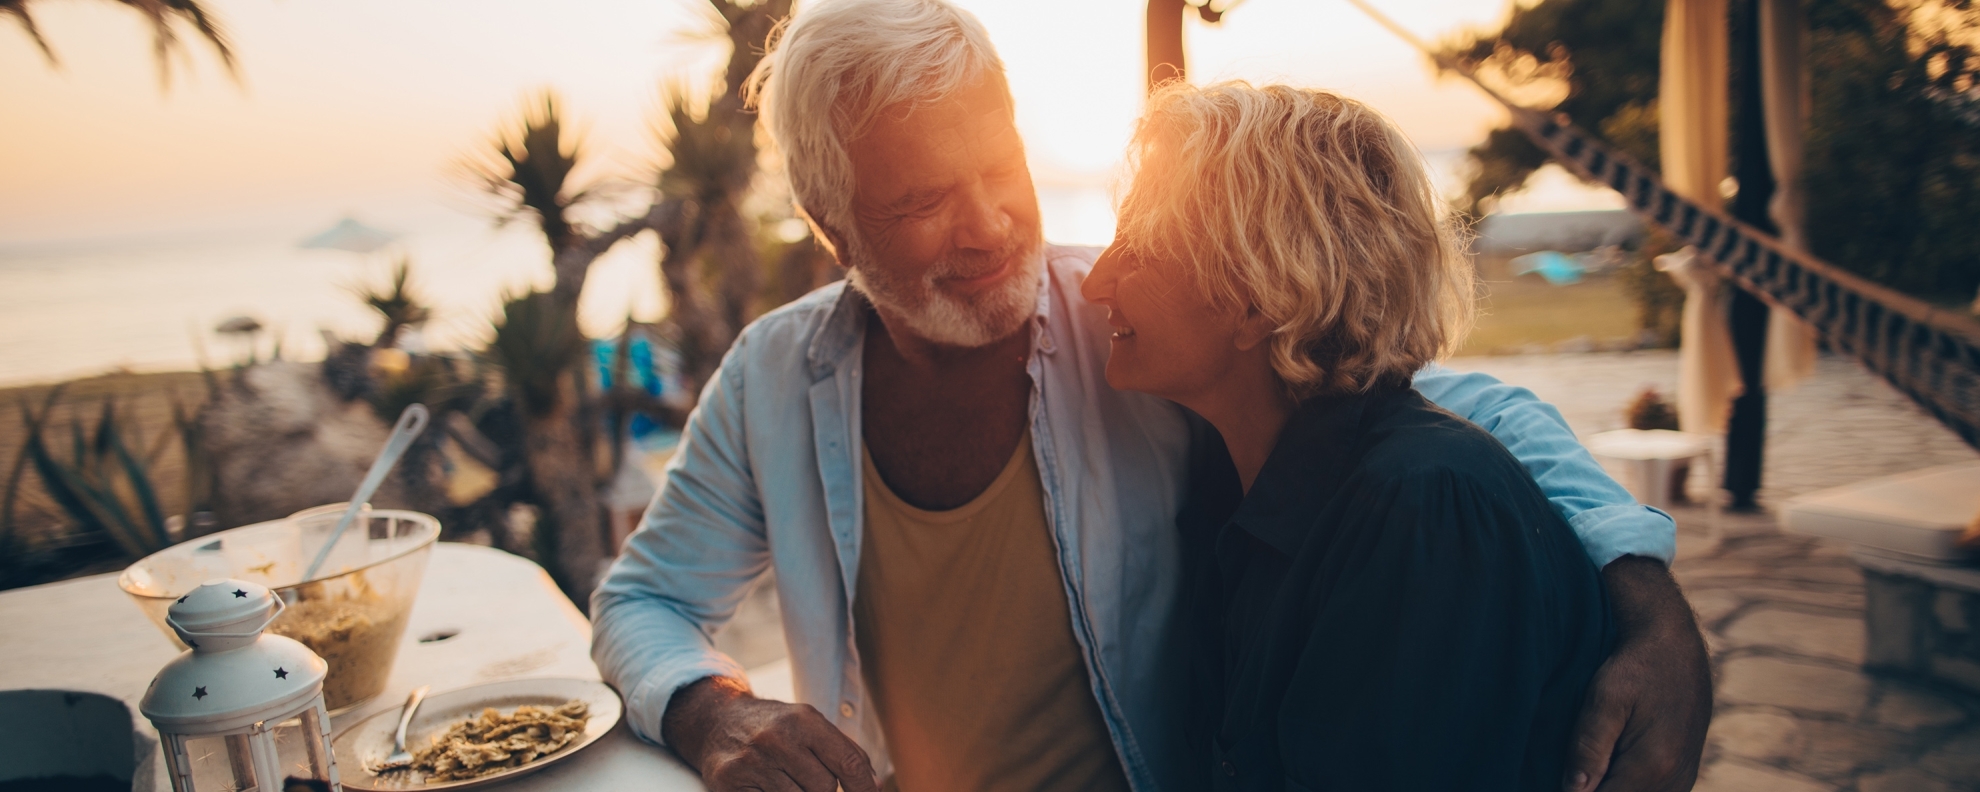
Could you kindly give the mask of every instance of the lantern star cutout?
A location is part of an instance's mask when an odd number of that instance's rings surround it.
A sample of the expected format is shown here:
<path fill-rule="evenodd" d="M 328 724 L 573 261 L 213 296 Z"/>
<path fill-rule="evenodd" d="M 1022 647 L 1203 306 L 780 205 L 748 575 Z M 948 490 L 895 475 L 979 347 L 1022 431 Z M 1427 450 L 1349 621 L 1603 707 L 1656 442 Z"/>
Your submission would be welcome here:
<path fill-rule="evenodd" d="M 247 593 L 243 590 L 236 589 L 232 594 L 237 598 L 247 598 Z"/>
<path fill-rule="evenodd" d="M 289 673 L 283 668 L 279 667 L 272 672 L 278 679 L 286 679 Z"/>
<path fill-rule="evenodd" d="M 197 687 L 193 695 L 197 699 L 202 699 L 208 695 L 207 690 L 205 686 Z"/>

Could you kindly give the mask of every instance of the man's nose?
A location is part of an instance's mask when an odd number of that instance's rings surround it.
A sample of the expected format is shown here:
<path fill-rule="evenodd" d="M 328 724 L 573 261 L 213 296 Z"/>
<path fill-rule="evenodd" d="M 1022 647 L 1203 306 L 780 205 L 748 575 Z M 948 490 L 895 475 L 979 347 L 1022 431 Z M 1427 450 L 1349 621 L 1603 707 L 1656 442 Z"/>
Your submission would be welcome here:
<path fill-rule="evenodd" d="M 978 182 L 968 188 L 955 232 L 955 243 L 958 248 L 991 251 L 1000 250 L 1006 245 L 1013 230 L 1014 222 L 1009 212 Z"/>

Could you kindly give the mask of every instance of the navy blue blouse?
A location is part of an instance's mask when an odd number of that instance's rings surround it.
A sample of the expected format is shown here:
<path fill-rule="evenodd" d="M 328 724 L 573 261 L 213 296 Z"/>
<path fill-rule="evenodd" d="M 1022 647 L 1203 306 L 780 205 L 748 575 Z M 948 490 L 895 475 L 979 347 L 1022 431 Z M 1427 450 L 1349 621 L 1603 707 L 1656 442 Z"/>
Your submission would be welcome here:
<path fill-rule="evenodd" d="M 1192 655 L 1190 744 L 1201 753 L 1203 786 L 1221 790 L 1557 790 L 1584 690 L 1607 653 L 1614 629 L 1598 572 L 1567 525 L 1516 460 L 1487 432 L 1433 405 L 1408 387 L 1383 387 L 1370 393 L 1317 397 L 1300 404 L 1247 495 L 1216 431 L 1203 424 L 1193 455 L 1191 493 L 1179 518 L 1186 550 L 1185 631 Z"/>

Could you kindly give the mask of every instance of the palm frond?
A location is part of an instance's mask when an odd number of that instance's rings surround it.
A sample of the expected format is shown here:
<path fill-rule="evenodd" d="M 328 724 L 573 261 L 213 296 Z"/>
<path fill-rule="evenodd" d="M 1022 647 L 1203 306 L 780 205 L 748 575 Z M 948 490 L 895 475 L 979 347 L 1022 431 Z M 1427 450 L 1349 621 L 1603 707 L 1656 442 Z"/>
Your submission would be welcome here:
<path fill-rule="evenodd" d="M 40 31 L 28 9 L 29 0 L 0 0 L 0 15 L 12 16 L 30 39 L 41 51 L 50 67 L 60 68 L 60 62 L 46 39 Z"/>
<path fill-rule="evenodd" d="M 146 17 L 151 25 L 153 36 L 153 49 L 159 75 L 161 89 L 170 87 L 171 57 L 182 45 L 175 26 L 180 23 L 188 24 L 211 45 L 230 74 L 238 78 L 238 66 L 226 33 L 218 20 L 205 9 L 198 0 L 116 0 Z"/>
<path fill-rule="evenodd" d="M 667 163 L 660 171 L 659 188 L 664 196 L 708 203 L 720 203 L 746 190 L 755 176 L 757 152 L 751 123 L 738 124 L 737 119 L 704 108 L 699 111 L 691 105 L 685 90 L 676 88 L 666 92 L 666 123 L 654 129 L 659 143 L 667 155 Z"/>
<path fill-rule="evenodd" d="M 569 178 L 583 157 L 583 148 L 577 140 L 566 141 L 556 93 L 547 90 L 526 109 L 518 125 L 505 127 L 495 136 L 493 156 L 469 161 L 466 166 L 481 188 L 502 202 L 498 218 L 505 223 L 526 216 L 536 217 L 553 249 L 559 249 L 571 242 L 575 230 L 568 211 L 587 195 L 569 184 Z"/>
<path fill-rule="evenodd" d="M 423 324 L 431 318 L 431 310 L 420 296 L 414 293 L 409 286 L 410 257 L 401 256 L 394 267 L 389 285 L 381 289 L 366 285 L 353 290 L 360 300 L 382 316 L 385 323 L 373 344 L 374 348 L 392 347 L 402 329 Z"/>
<path fill-rule="evenodd" d="M 486 352 L 491 362 L 500 367 L 505 385 L 527 415 L 545 415 L 557 409 L 561 377 L 584 356 L 586 342 L 577 325 L 574 306 L 567 306 L 550 292 L 532 292 L 511 299 L 504 306 L 504 315 Z"/>
<path fill-rule="evenodd" d="M 146 18 L 151 28 L 154 53 L 161 89 L 169 88 L 172 56 L 184 47 L 177 27 L 182 24 L 189 26 L 212 47 L 231 76 L 239 80 L 238 64 L 224 26 L 199 0 L 114 0 Z M 50 44 L 41 32 L 29 10 L 35 0 L 0 0 L 0 15 L 12 16 L 41 51 L 50 66 L 59 68 L 60 63 Z"/>

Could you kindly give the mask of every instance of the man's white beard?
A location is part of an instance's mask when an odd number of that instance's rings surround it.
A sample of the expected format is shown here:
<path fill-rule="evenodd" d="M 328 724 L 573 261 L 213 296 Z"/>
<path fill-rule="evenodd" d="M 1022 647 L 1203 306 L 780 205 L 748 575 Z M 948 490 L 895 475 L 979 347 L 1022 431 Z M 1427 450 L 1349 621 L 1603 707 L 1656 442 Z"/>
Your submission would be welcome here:
<path fill-rule="evenodd" d="M 919 277 L 897 277 L 876 264 L 862 240 L 850 244 L 853 263 L 847 281 L 865 295 L 888 318 L 905 322 L 907 331 L 935 344 L 969 348 L 982 347 L 1012 335 L 1035 313 L 1043 261 L 1041 236 L 1036 229 L 998 252 L 947 258 L 937 262 Z M 944 278 L 978 276 L 1015 258 L 1017 270 L 991 291 L 971 300 L 960 300 L 936 287 Z"/>

